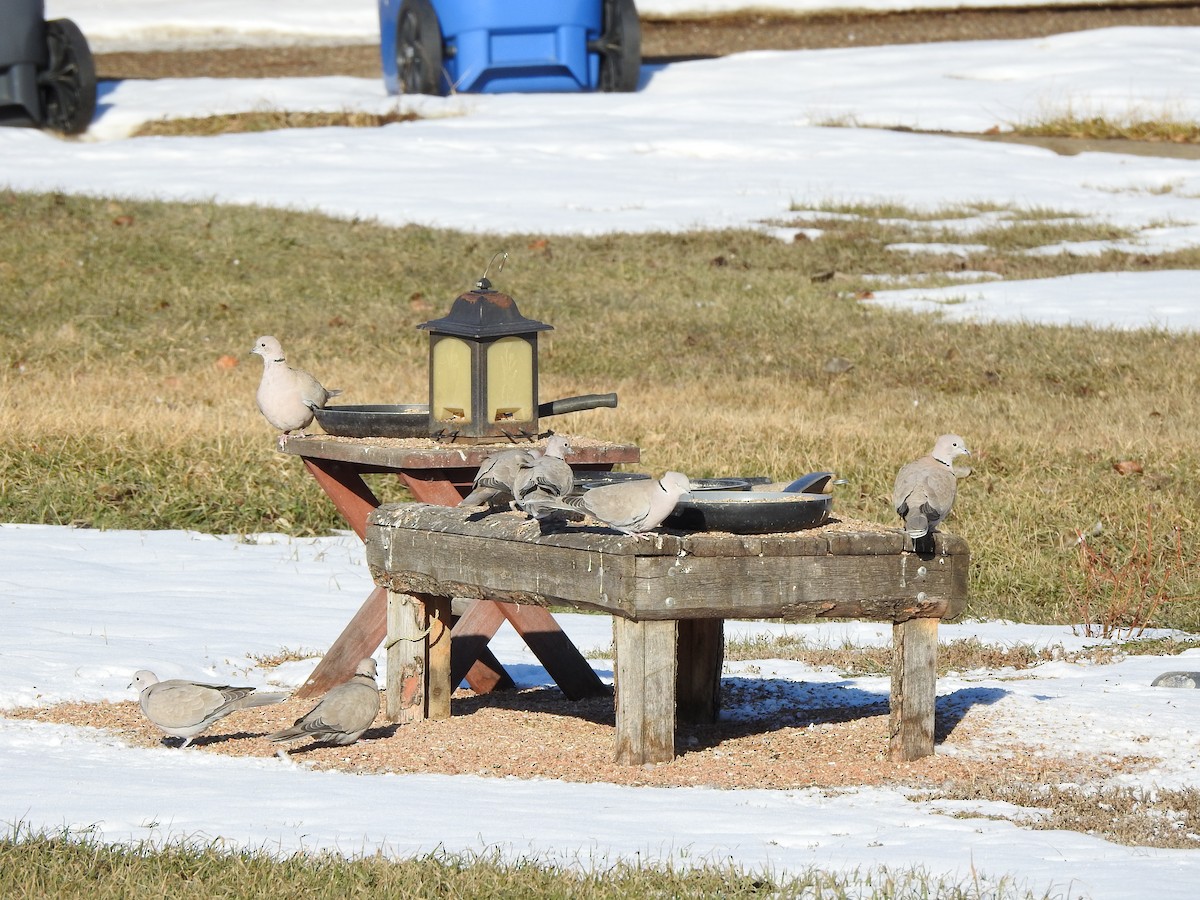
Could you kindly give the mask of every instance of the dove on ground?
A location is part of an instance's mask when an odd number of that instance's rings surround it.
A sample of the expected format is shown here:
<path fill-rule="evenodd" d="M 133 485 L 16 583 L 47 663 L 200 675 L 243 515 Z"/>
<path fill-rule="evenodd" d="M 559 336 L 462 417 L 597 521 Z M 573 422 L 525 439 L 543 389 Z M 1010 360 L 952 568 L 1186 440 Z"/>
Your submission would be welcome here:
<path fill-rule="evenodd" d="M 661 478 L 625 481 L 589 489 L 579 496 L 566 498 L 561 505 L 583 512 L 624 534 L 639 537 L 658 526 L 671 514 L 682 495 L 692 490 L 687 475 L 669 470 Z"/>
<path fill-rule="evenodd" d="M 380 696 L 376 679 L 377 667 L 374 658 L 367 657 L 360 662 L 353 677 L 348 681 L 333 688 L 305 715 L 297 719 L 291 727 L 270 734 L 266 737 L 273 742 L 288 742 L 307 737 L 318 743 L 344 746 L 354 743 L 374 722 L 380 706 Z"/>
<path fill-rule="evenodd" d="M 930 454 L 904 465 L 897 474 L 893 492 L 893 507 L 904 522 L 905 532 L 915 541 L 921 540 L 936 531 L 938 525 L 950 512 L 956 496 L 957 476 L 952 465 L 958 456 L 971 454 L 962 438 L 954 434 L 945 434 L 937 439 Z"/>
<path fill-rule="evenodd" d="M 542 450 L 535 448 L 527 449 L 513 448 L 495 453 L 486 458 L 479 468 L 474 478 L 472 491 L 465 496 L 458 506 L 465 507 L 503 504 L 513 499 L 513 482 L 521 465 L 530 464 L 542 455 Z"/>
<path fill-rule="evenodd" d="M 314 419 L 314 408 L 323 408 L 329 399 L 341 393 L 338 389 L 326 389 L 308 372 L 288 366 L 280 343 L 275 337 L 267 335 L 258 338 L 250 352 L 261 356 L 264 364 L 263 374 L 256 394 L 258 408 L 269 423 L 286 434 L 297 430 L 301 433 Z"/>
<path fill-rule="evenodd" d="M 138 670 L 130 687 L 138 689 L 141 709 L 147 718 L 166 734 L 184 739 L 180 749 L 188 747 L 193 739 L 220 719 L 237 710 L 278 703 L 288 699 L 288 693 L 256 693 L 255 688 L 212 684 L 176 679 L 161 681 L 150 670 Z"/>
<path fill-rule="evenodd" d="M 520 465 L 514 477 L 512 486 L 513 500 L 510 505 L 535 518 L 542 518 L 553 508 L 555 503 L 567 497 L 574 489 L 574 473 L 564 458 L 570 447 L 568 440 L 560 435 L 553 435 L 548 441 L 542 455 L 538 458 Z"/>

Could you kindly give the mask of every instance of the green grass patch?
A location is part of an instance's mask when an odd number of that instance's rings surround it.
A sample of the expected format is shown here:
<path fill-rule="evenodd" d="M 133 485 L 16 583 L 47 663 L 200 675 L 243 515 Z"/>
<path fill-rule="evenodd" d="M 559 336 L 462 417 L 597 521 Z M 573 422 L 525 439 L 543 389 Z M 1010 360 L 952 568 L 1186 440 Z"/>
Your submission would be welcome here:
<path fill-rule="evenodd" d="M 0 841 L 0 896 L 102 900 L 140 896 L 172 898 L 248 897 L 310 898 L 385 897 L 405 900 L 430 897 L 529 900 L 600 900 L 649 897 L 694 898 L 785 898 L 792 897 L 851 898 L 937 897 L 949 900 L 1015 900 L 1040 896 L 1016 885 L 1011 878 L 989 879 L 983 876 L 957 883 L 916 870 L 894 871 L 882 868 L 830 875 L 815 869 L 796 875 L 753 874 L 730 865 L 708 864 L 689 868 L 619 863 L 597 866 L 595 871 L 583 873 L 526 860 L 505 863 L 497 855 L 463 856 L 435 853 L 409 859 L 389 859 L 379 856 L 351 859 L 330 855 L 297 854 L 279 857 L 258 851 L 230 852 L 221 847 L 178 844 L 161 847 L 151 845 L 109 846 L 96 840 L 22 834 Z"/>

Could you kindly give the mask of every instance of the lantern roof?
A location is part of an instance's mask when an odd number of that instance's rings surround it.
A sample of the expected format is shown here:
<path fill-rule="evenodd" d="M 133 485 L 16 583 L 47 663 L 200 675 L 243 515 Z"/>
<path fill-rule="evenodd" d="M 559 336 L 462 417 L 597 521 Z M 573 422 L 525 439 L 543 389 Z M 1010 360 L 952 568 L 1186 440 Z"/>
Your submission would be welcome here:
<path fill-rule="evenodd" d="M 554 329 L 551 325 L 524 317 L 518 310 L 515 300 L 510 296 L 492 289 L 490 281 L 485 277 L 478 281 L 474 290 L 462 294 L 453 302 L 449 315 L 420 324 L 416 327 L 433 332 L 467 337 L 482 338 L 519 334 Z"/>

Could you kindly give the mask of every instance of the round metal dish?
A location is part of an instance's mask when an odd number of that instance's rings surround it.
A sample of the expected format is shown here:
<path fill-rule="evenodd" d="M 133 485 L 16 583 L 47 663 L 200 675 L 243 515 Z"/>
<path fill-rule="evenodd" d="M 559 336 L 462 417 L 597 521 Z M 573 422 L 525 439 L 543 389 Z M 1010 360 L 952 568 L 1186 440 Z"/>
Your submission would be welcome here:
<path fill-rule="evenodd" d="M 760 534 L 789 532 L 820 525 L 826 521 L 832 508 L 831 495 L 790 492 L 736 491 L 701 491 L 684 494 L 671 515 L 663 523 L 666 527 L 692 531 L 720 531 L 738 534 Z"/>
<path fill-rule="evenodd" d="M 645 474 L 617 472 L 584 473 L 576 479 L 574 492 L 579 493 L 592 488 L 630 481 L 645 480 L 651 477 Z M 747 479 L 729 478 L 712 478 L 710 479 L 690 479 L 692 491 L 749 491 L 750 483 Z"/>
<path fill-rule="evenodd" d="M 367 405 L 327 407 L 315 410 L 315 416 L 322 429 L 329 435 L 352 437 L 391 437 L 395 438 L 428 437 L 430 432 L 428 404 L 403 404 L 399 405 Z"/>
<path fill-rule="evenodd" d="M 647 474 L 619 472 L 588 472 L 577 475 L 574 485 L 573 493 L 580 494 L 585 491 L 593 488 L 631 481 L 647 480 L 651 477 Z"/>

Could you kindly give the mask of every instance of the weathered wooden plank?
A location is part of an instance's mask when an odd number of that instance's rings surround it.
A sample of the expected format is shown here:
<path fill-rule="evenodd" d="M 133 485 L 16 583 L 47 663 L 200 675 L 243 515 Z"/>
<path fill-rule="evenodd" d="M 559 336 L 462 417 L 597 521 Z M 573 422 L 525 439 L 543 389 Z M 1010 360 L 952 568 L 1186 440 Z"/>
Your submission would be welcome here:
<path fill-rule="evenodd" d="M 381 503 L 355 469 L 339 461 L 305 458 L 303 463 L 343 517 L 360 539 L 365 539 L 368 515 Z M 347 679 L 353 676 L 353 668 Z"/>
<path fill-rule="evenodd" d="M 678 721 L 699 724 L 710 724 L 716 722 L 720 707 L 720 696 L 724 649 L 724 619 L 686 619 L 678 621 L 676 703 Z"/>
<path fill-rule="evenodd" d="M 427 656 L 426 683 L 426 717 L 430 719 L 448 719 L 451 714 L 451 695 L 456 684 L 452 682 L 451 597 L 425 596 L 419 598 L 424 602 L 429 632 L 423 643 Z"/>
<path fill-rule="evenodd" d="M 578 700 L 587 697 L 608 696 L 612 693 L 591 667 L 581 653 L 562 631 L 548 611 L 538 606 L 506 604 L 497 604 L 503 614 L 561 689 L 569 700 Z"/>
<path fill-rule="evenodd" d="M 622 535 L 610 529 L 592 524 L 573 522 L 555 517 L 536 523 L 521 513 L 508 511 L 503 508 L 491 509 L 449 507 L 416 503 L 384 504 L 370 515 L 369 524 L 382 526 L 397 532 L 407 530 L 443 532 L 498 541 L 512 541 L 517 543 L 583 550 L 602 548 L 607 555 L 677 555 L 681 550 L 681 538 L 675 535 L 655 533 L 652 537 L 642 539 Z"/>
<path fill-rule="evenodd" d="M 616 655 L 616 742 L 614 758 L 618 764 L 637 765 L 670 761 L 674 756 L 676 661 L 677 627 L 674 621 L 638 622 L 614 618 L 614 640 Z"/>
<path fill-rule="evenodd" d="M 548 544 L 543 539 L 493 540 L 486 534 L 458 534 L 462 521 L 439 519 L 440 508 L 427 506 L 419 521 L 437 520 L 455 531 L 435 531 L 373 524 L 378 536 L 368 540 L 368 560 L 374 577 L 395 590 L 414 590 L 546 605 L 573 605 L 638 619 L 831 616 L 897 621 L 915 617 L 941 617 L 961 608 L 966 592 L 967 555 L 942 556 L 927 560 L 907 553 L 807 556 L 745 556 L 717 557 L 641 555 L 601 539 L 584 551 Z"/>
<path fill-rule="evenodd" d="M 633 617 L 641 619 L 708 617 L 795 618 L 814 616 L 863 618 L 888 621 L 944 615 L 962 582 L 955 579 L 955 569 L 967 561 L 948 557 L 946 566 L 929 565 L 918 573 L 903 555 L 827 556 L 808 557 L 714 558 L 682 558 L 670 561 L 657 558 L 637 558 L 637 569 L 632 580 L 637 592 L 631 603 L 623 600 L 621 606 Z"/>
<path fill-rule="evenodd" d="M 514 445 L 501 444 L 447 445 L 424 439 L 352 438 L 323 435 L 313 435 L 303 437 L 289 436 L 278 445 L 281 452 L 304 457 L 339 460 L 389 471 L 427 469 L 475 469 L 490 455 Z M 593 465 L 609 465 L 639 462 L 640 450 L 636 445 L 597 442 L 584 439 L 574 442 L 567 460 L 572 464 Z"/>
<path fill-rule="evenodd" d="M 417 597 L 389 592 L 387 599 L 387 637 L 386 710 L 389 720 L 402 724 L 409 724 L 426 718 L 426 706 L 427 628 L 425 606 Z"/>
<path fill-rule="evenodd" d="M 427 576 L 436 582 L 426 589 L 431 593 L 473 597 L 488 596 L 493 599 L 548 598 L 573 597 L 570 603 L 608 610 L 633 592 L 622 585 L 633 567 L 635 557 L 601 552 L 584 552 L 528 541 L 491 540 L 484 537 L 372 525 L 372 538 L 367 541 L 367 559 L 374 578 L 392 579 L 406 577 L 410 573 Z"/>
<path fill-rule="evenodd" d="M 387 591 L 382 586 L 376 586 L 315 668 L 309 678 L 295 693 L 296 698 L 307 698 L 321 696 L 334 686 L 346 682 L 352 677 L 359 662 L 375 653 L 386 634 L 386 619 Z"/>
<path fill-rule="evenodd" d="M 889 756 L 894 760 L 905 761 L 918 759 L 933 753 L 936 697 L 936 664 L 938 619 L 914 619 L 893 625 L 893 663 L 891 683 Z"/>
<path fill-rule="evenodd" d="M 543 606 L 566 605 L 603 611 L 620 617 L 643 619 L 708 618 L 779 618 L 796 621 L 816 617 L 900 621 L 920 617 L 947 617 L 961 609 L 966 597 L 953 591 L 965 590 L 965 578 L 950 578 L 956 586 L 948 588 L 946 576 L 926 583 L 927 590 L 897 588 L 898 578 L 885 559 L 879 556 L 871 562 L 855 561 L 851 558 L 824 558 L 819 569 L 798 580 L 795 573 L 781 575 L 776 581 L 745 577 L 738 568 L 724 567 L 728 582 L 713 583 L 683 579 L 672 582 L 668 594 L 648 580 L 635 581 L 641 590 L 631 602 L 619 596 L 592 589 L 584 581 L 573 585 L 587 595 L 570 590 L 571 585 L 560 585 L 551 593 L 535 593 L 529 589 L 507 590 L 455 580 L 447 581 L 407 570 L 393 571 L 370 567 L 376 581 L 398 592 L 450 593 L 498 602 Z M 541 589 L 551 587 L 544 578 Z"/>

